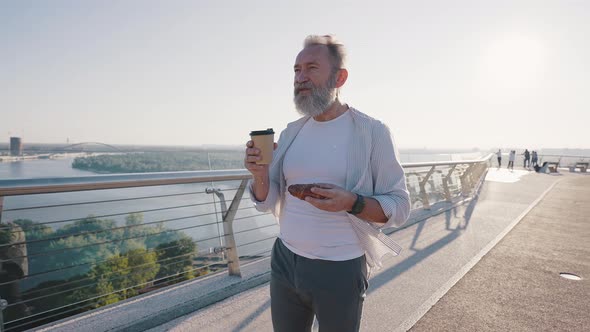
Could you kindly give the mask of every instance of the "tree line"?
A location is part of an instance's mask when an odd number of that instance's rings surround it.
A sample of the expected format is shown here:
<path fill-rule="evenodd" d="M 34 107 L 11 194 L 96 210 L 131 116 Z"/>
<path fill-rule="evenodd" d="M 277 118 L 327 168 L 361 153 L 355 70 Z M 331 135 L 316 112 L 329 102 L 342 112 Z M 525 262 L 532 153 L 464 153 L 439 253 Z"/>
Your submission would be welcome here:
<path fill-rule="evenodd" d="M 75 158 L 72 164 L 73 168 L 101 173 L 132 173 L 205 170 L 239 169 L 243 168 L 243 152 L 239 151 L 204 151 L 202 152 L 152 152 L 117 154 L 107 154 L 95 156 Z"/>

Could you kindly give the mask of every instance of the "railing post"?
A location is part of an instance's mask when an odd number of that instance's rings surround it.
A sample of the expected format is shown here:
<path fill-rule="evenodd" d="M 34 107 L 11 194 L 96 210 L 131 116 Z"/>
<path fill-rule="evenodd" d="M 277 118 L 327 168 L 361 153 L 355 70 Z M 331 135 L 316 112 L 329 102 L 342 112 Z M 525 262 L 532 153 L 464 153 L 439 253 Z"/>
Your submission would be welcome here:
<path fill-rule="evenodd" d="M 227 212 L 227 206 L 224 195 L 220 188 L 206 188 L 206 193 L 209 194 L 215 194 L 218 198 L 220 202 L 221 212 L 222 219 L 226 214 Z M 222 257 L 222 259 L 225 259 L 225 251 L 221 235 L 220 234 L 219 241 L 219 247 L 215 247 L 214 250 L 215 253 L 221 253 Z"/>
<path fill-rule="evenodd" d="M 0 299 L 0 332 L 4 332 L 4 328 L 3 311 L 7 306 L 8 305 L 7 301 L 1 298 Z M 1 220 L 2 215 L 3 205 L 3 201 L 4 197 L 2 196 L 0 196 L 0 226 L 2 223 L 2 218 Z M 0 262 L 0 269 L 2 264 Z"/>
<path fill-rule="evenodd" d="M 6 309 L 8 305 L 7 301 L 1 298 L 0 299 L 0 332 L 4 332 L 4 324 L 3 313 L 4 309 Z"/>
<path fill-rule="evenodd" d="M 3 202 L 4 198 L 3 196 L 0 196 L 0 225 L 2 221 Z"/>
<path fill-rule="evenodd" d="M 209 194 L 214 193 L 219 198 L 220 202 L 225 245 L 220 244 L 219 250 L 227 257 L 228 263 L 228 275 L 241 276 L 239 261 L 233 230 L 233 220 L 235 216 L 244 192 L 248 180 L 242 180 L 240 185 L 228 210 L 224 195 L 219 188 L 207 188 L 205 192 Z M 215 248 L 216 253 L 218 248 Z"/>
<path fill-rule="evenodd" d="M 485 163 L 481 163 L 477 165 L 477 180 L 475 181 L 473 191 L 477 192 L 482 184 L 485 180 L 485 175 L 487 174 L 487 170 L 488 168 Z"/>
<path fill-rule="evenodd" d="M 473 170 L 470 175 L 470 182 L 471 186 L 470 188 L 470 192 L 473 193 L 478 183 L 480 176 L 481 165 L 479 164 L 474 164 Z"/>
<path fill-rule="evenodd" d="M 485 180 L 485 176 L 487 175 L 487 172 L 489 168 L 485 163 L 481 163 L 480 165 L 479 163 L 480 168 L 479 172 L 478 179 L 479 180 Z M 481 181 L 477 181 L 479 182 Z"/>
<path fill-rule="evenodd" d="M 443 179 L 443 187 L 445 195 L 446 200 L 448 201 L 452 201 L 452 199 L 451 194 L 449 189 L 448 184 L 451 178 L 451 176 L 456 167 L 456 165 L 453 165 L 450 169 L 447 175 Z"/>
<path fill-rule="evenodd" d="M 462 187 L 461 190 L 463 196 L 468 196 L 471 192 L 472 183 L 471 178 L 471 174 L 473 171 L 474 165 L 472 164 L 467 167 L 467 168 L 460 178 Z"/>
<path fill-rule="evenodd" d="M 428 196 L 425 189 L 425 185 L 434 171 L 436 166 L 432 166 L 428 173 L 426 175 L 419 184 L 420 188 L 420 193 L 423 204 L 424 209 L 428 209 L 430 208 L 430 204 L 428 198 Z"/>
<path fill-rule="evenodd" d="M 244 178 L 241 182 L 240 186 L 237 191 L 227 212 L 223 217 L 224 232 L 226 249 L 228 252 L 227 259 L 228 257 L 228 271 L 229 275 L 237 276 L 241 276 L 238 252 L 233 231 L 233 221 L 244 193 L 248 180 Z"/>

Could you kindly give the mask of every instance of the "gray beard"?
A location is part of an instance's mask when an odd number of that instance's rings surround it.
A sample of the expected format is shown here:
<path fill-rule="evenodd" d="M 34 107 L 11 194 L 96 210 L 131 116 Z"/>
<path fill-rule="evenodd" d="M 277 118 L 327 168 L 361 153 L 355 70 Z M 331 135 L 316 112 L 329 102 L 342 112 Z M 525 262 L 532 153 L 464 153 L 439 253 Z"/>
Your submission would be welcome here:
<path fill-rule="evenodd" d="M 296 86 L 294 94 L 294 101 L 296 109 L 301 115 L 315 117 L 320 115 L 323 113 L 333 104 L 337 97 L 337 90 L 335 87 L 335 77 L 326 83 L 326 86 L 317 87 L 310 83 Z M 302 88 L 300 87 L 310 88 L 311 93 L 308 95 L 297 94 L 297 88 Z"/>

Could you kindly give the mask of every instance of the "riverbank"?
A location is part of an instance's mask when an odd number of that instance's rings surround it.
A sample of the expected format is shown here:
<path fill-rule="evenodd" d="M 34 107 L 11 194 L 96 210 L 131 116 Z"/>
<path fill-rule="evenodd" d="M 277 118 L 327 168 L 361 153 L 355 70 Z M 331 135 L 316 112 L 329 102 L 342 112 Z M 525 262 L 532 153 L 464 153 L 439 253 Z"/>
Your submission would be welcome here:
<path fill-rule="evenodd" d="M 18 156 L 0 155 L 0 162 L 14 162 L 35 160 L 46 159 L 62 159 L 82 157 L 93 156 L 101 154 L 99 153 L 91 153 L 84 152 L 80 153 L 54 153 L 38 154 Z"/>

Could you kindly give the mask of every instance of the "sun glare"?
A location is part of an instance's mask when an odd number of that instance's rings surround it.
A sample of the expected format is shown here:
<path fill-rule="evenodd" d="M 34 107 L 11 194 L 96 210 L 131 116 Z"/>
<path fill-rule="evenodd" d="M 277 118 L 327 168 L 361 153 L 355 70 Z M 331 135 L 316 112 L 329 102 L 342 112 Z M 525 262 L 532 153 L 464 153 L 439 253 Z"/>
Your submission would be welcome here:
<path fill-rule="evenodd" d="M 545 55 L 545 51 L 541 42 L 537 39 L 522 35 L 515 34 L 505 36 L 491 42 L 485 51 L 484 66 L 485 79 L 493 87 L 503 90 L 520 90 L 532 85 L 540 78 L 544 68 Z"/>

